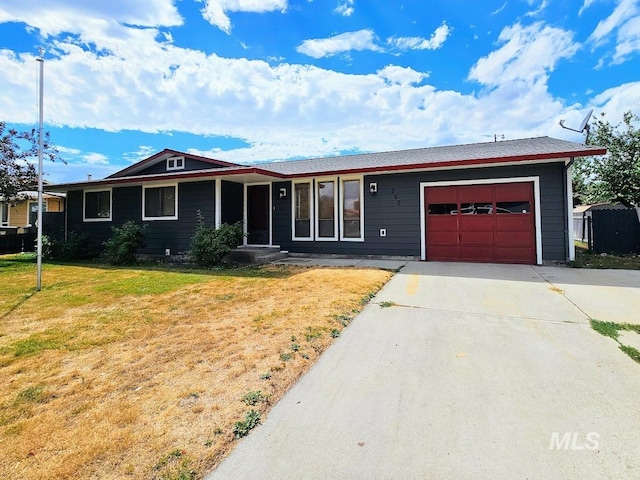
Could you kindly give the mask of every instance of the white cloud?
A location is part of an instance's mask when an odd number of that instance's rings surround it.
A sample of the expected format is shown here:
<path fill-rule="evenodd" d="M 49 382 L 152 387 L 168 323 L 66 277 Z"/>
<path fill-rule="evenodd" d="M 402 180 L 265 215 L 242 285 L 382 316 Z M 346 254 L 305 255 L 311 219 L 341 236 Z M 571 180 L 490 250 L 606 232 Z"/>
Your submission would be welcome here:
<path fill-rule="evenodd" d="M 583 4 L 578 13 L 579 16 L 593 4 L 595 0 L 584 0 Z"/>
<path fill-rule="evenodd" d="M 107 165 L 109 164 L 107 156 L 103 154 L 94 152 L 89 153 L 85 154 L 81 157 L 86 163 L 94 165 Z"/>
<path fill-rule="evenodd" d="M 354 50 L 361 51 L 365 50 L 378 51 L 383 51 L 380 47 L 375 44 L 376 37 L 373 31 L 369 29 L 365 29 L 357 31 L 343 33 L 328 38 L 318 39 L 309 39 L 304 41 L 295 49 L 300 53 L 316 58 L 328 57 L 340 53 Z"/>
<path fill-rule="evenodd" d="M 636 16 L 625 23 L 619 28 L 617 36 L 617 43 L 613 59 L 613 63 L 621 63 L 628 59 L 629 56 L 634 53 L 640 51 L 640 16 Z"/>
<path fill-rule="evenodd" d="M 525 15 L 526 16 L 534 17 L 540 15 L 547 7 L 549 3 L 549 0 L 541 0 L 541 1 L 537 8 L 531 11 L 526 12 Z M 529 0 L 528 2 L 531 7 L 535 4 L 535 0 Z"/>
<path fill-rule="evenodd" d="M 119 0 L 71 2 L 67 0 L 48 0 L 44 3 L 40 0 L 22 0 L 18 2 L 11 0 L 0 0 L 0 23 L 9 22 L 23 22 L 31 26 L 37 27 L 45 37 L 63 32 L 71 32 L 80 33 L 86 30 L 81 21 L 88 19 L 102 19 L 102 24 L 113 24 L 117 23 L 145 27 L 172 26 L 182 25 L 183 21 L 174 4 L 173 0 Z"/>
<path fill-rule="evenodd" d="M 135 163 L 152 155 L 156 152 L 155 148 L 151 146 L 142 145 L 138 147 L 138 150 L 131 152 L 127 152 L 123 154 L 123 158 L 127 161 L 131 163 Z"/>
<path fill-rule="evenodd" d="M 231 22 L 227 12 L 239 12 L 262 13 L 272 12 L 276 11 L 285 12 L 288 6 L 288 0 L 197 0 L 205 4 L 201 11 L 203 18 L 209 22 L 210 24 L 219 28 L 229 35 L 232 27 Z"/>
<path fill-rule="evenodd" d="M 401 50 L 435 50 L 441 48 L 444 43 L 450 34 L 452 30 L 444 21 L 434 32 L 429 39 L 427 39 L 420 37 L 391 37 L 386 41 L 392 46 Z"/>
<path fill-rule="evenodd" d="M 334 13 L 344 16 L 351 16 L 354 12 L 354 1 L 356 0 L 345 0 L 338 4 L 338 6 L 334 9 Z"/>
<path fill-rule="evenodd" d="M 500 7 L 491 13 L 491 16 L 494 16 L 500 13 L 507 7 L 508 3 L 506 0 L 505 3 Z"/>
<path fill-rule="evenodd" d="M 599 22 L 589 39 L 597 45 L 602 44 L 611 33 L 623 25 L 628 20 L 633 17 L 638 15 L 639 11 L 638 0 L 619 0 L 617 6 L 609 17 Z"/>
<path fill-rule="evenodd" d="M 564 135 L 556 123 L 569 106 L 548 92 L 547 75 L 561 59 L 570 57 L 577 48 L 568 32 L 541 24 L 525 27 L 517 24 L 503 30 L 496 51 L 479 60 L 468 75 L 488 88 L 465 94 L 451 90 L 441 90 L 428 83 L 428 73 L 392 64 L 369 74 L 347 74 L 313 66 L 224 57 L 178 46 L 158 36 L 159 28 L 130 28 L 108 17 L 98 17 L 75 11 L 69 39 L 61 36 L 46 41 L 54 56 L 45 62 L 45 118 L 48 125 L 95 128 L 108 131 L 187 132 L 197 135 L 225 136 L 245 141 L 248 147 L 225 151 L 211 149 L 209 156 L 241 163 L 306 156 L 322 156 L 348 150 L 380 151 L 452 143 L 482 141 L 496 133 L 512 138 L 545 134 Z M 37 114 L 33 91 L 35 62 L 34 56 L 0 49 L 0 101 L 4 120 L 13 123 L 32 123 Z M 105 158 L 68 148 L 76 157 L 67 165 L 48 165 L 52 181 L 84 179 L 89 170 L 96 179 L 123 167 L 101 163 Z M 328 44 L 315 44 L 309 52 L 322 56 L 361 48 L 379 51 L 373 32 L 365 29 L 361 38 L 330 38 Z M 638 85 L 631 85 L 599 101 L 614 108 L 614 94 L 638 100 Z M 150 146 L 143 146 L 111 162 L 131 162 L 155 153 Z M 43 18 L 49 23 L 52 13 L 44 8 Z M 39 28 L 39 18 L 28 24 Z"/>
<path fill-rule="evenodd" d="M 541 22 L 525 27 L 519 24 L 504 28 L 499 36 L 499 42 L 503 44 L 499 49 L 480 59 L 472 68 L 469 73 L 469 79 L 477 81 L 485 85 L 493 87 L 517 80 L 531 83 L 542 79 L 546 80 L 548 73 L 554 69 L 557 62 L 564 58 L 570 58 L 575 54 L 579 47 L 572 39 L 571 33 L 555 27 L 548 26 Z"/>

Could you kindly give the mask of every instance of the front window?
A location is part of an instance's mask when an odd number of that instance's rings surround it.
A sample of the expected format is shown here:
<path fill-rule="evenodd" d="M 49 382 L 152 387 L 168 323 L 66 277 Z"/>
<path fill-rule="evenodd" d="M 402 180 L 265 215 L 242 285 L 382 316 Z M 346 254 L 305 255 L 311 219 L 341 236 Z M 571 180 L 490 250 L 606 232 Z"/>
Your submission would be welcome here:
<path fill-rule="evenodd" d="M 105 190 L 103 191 L 84 191 L 84 221 L 107 221 L 111 220 L 111 190 Z"/>
<path fill-rule="evenodd" d="M 150 187 L 144 187 L 143 202 L 143 220 L 173 219 L 177 219 L 177 186 L 172 186 Z"/>
<path fill-rule="evenodd" d="M 311 236 L 311 185 L 308 181 L 307 183 L 298 183 L 294 184 L 294 237 L 309 239 Z"/>
<path fill-rule="evenodd" d="M 0 226 L 8 226 L 9 206 L 10 205 L 6 202 L 0 202 Z"/>
<path fill-rule="evenodd" d="M 335 191 L 336 181 L 319 181 L 317 184 L 318 210 L 318 239 L 336 239 L 336 198 Z"/>
<path fill-rule="evenodd" d="M 362 197 L 361 182 L 358 178 L 351 180 L 344 180 L 342 183 L 342 238 L 346 240 L 359 240 L 363 238 L 362 233 Z"/>

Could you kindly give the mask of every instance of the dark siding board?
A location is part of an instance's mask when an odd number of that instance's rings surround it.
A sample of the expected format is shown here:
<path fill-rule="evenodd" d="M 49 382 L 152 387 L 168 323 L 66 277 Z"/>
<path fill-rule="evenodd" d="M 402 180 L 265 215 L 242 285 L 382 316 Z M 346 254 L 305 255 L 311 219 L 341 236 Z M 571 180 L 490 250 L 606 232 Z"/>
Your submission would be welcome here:
<path fill-rule="evenodd" d="M 244 184 L 222 180 L 221 185 L 221 193 L 222 215 L 221 222 L 223 223 L 232 224 L 243 221 L 244 209 L 243 205 L 244 197 Z"/>
<path fill-rule="evenodd" d="M 291 237 L 291 224 L 292 218 L 291 207 L 292 197 L 291 182 L 276 182 L 272 184 L 272 245 L 280 245 L 289 241 Z M 285 198 L 280 198 L 280 189 L 285 188 L 286 194 Z"/>
<path fill-rule="evenodd" d="M 564 166 L 559 163 L 546 164 L 497 167 L 476 169 L 379 175 L 369 175 L 364 177 L 365 242 L 295 242 L 290 240 L 290 217 L 287 226 L 274 224 L 274 237 L 286 239 L 280 242 L 281 248 L 297 253 L 419 256 L 421 252 L 420 209 L 420 182 L 451 181 L 536 176 L 540 177 L 543 261 L 565 261 L 567 249 L 566 239 L 565 186 L 563 179 Z M 378 183 L 378 193 L 373 196 L 368 193 L 370 182 Z M 380 228 L 387 228 L 387 237 L 379 237 Z"/>
<path fill-rule="evenodd" d="M 165 249 L 170 249 L 172 254 L 183 253 L 189 249 L 191 239 L 195 233 L 198 223 L 198 211 L 201 214 L 206 225 L 213 225 L 215 212 L 215 181 L 200 182 L 178 183 L 178 220 L 164 220 L 148 221 L 142 222 L 150 226 L 145 248 L 140 252 L 150 254 L 161 255 L 165 253 Z"/>
<path fill-rule="evenodd" d="M 180 172 L 184 171 L 203 170 L 222 168 L 221 166 L 193 159 L 185 158 L 185 168 L 178 170 L 171 170 L 167 171 L 166 166 L 166 160 L 159 162 L 144 169 L 136 173 L 136 175 L 147 175 L 154 174 Z"/>
<path fill-rule="evenodd" d="M 133 221 L 139 224 L 148 226 L 145 246 L 139 253 L 163 255 L 166 248 L 170 249 L 172 254 L 185 252 L 189 248 L 190 242 L 197 225 L 197 211 L 200 210 L 206 224 L 214 224 L 215 200 L 215 183 L 211 181 L 178 184 L 178 220 L 168 220 L 142 221 L 142 186 L 112 188 L 112 203 L 113 207 L 112 216 L 113 222 L 82 222 L 82 206 L 83 196 L 82 191 L 74 191 L 68 192 L 67 212 L 68 216 L 68 232 L 82 232 L 88 234 L 94 242 L 101 243 L 107 240 L 111 235 L 111 226 L 118 227 L 128 221 Z"/>

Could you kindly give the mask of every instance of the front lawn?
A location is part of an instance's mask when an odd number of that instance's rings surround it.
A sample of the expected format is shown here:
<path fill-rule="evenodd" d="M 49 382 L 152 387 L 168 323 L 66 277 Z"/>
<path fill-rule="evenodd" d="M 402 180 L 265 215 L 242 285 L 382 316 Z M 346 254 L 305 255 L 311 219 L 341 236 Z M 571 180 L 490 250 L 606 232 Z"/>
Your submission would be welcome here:
<path fill-rule="evenodd" d="M 289 389 L 392 274 L 385 271 L 369 269 L 342 269 L 272 266 L 233 271 L 203 272 L 97 266 L 44 265 L 43 290 L 35 294 L 35 265 L 32 259 L 19 256 L 0 256 L 0 433 L 0 478 L 198 478 L 215 466 L 233 446 L 235 440 L 264 419 L 270 407 Z"/>
<path fill-rule="evenodd" d="M 619 269 L 640 270 L 640 254 L 614 255 L 616 254 L 598 254 L 588 250 L 587 243 L 576 241 L 576 258 L 572 265 L 578 268 L 607 269 Z"/>

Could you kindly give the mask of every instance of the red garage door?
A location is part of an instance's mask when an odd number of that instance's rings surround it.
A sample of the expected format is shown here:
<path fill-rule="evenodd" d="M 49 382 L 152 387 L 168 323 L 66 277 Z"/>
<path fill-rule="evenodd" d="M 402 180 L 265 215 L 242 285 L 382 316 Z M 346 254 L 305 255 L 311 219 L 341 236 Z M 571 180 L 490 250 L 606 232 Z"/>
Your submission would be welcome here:
<path fill-rule="evenodd" d="M 425 187 L 426 237 L 426 248 L 427 260 L 461 261 L 536 264 L 535 225 L 533 183 L 505 183 L 501 184 Z"/>

